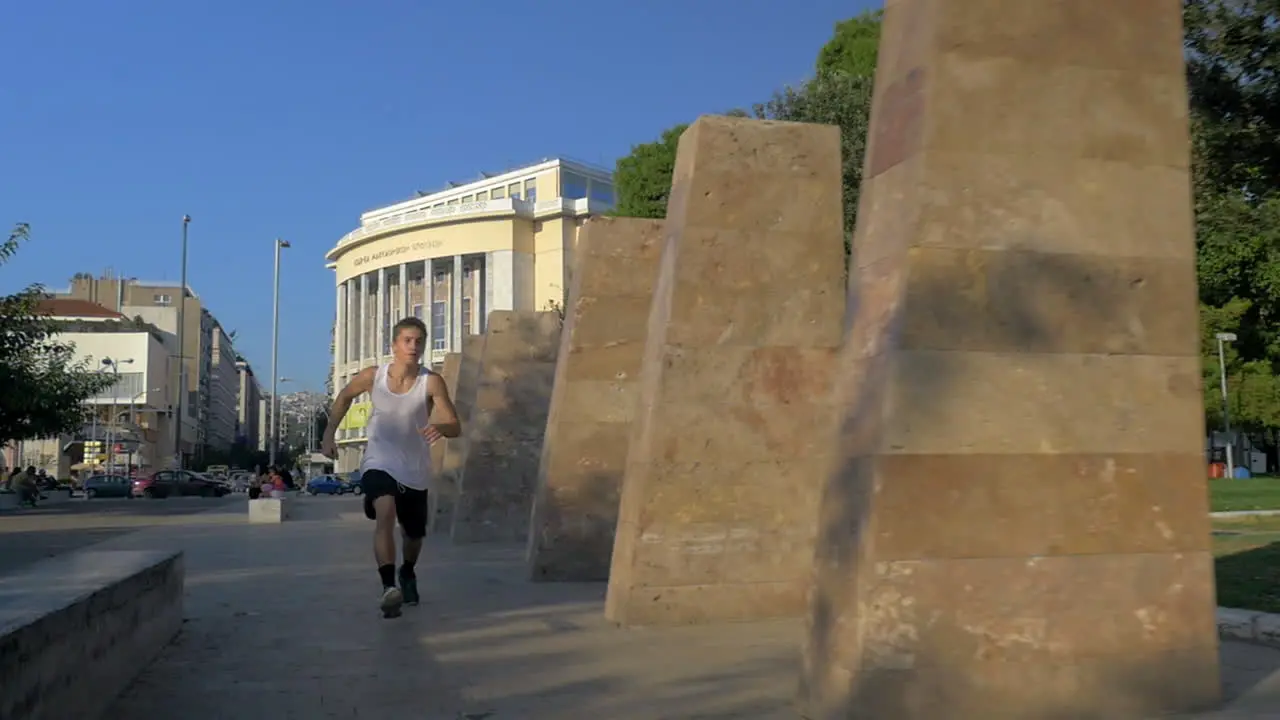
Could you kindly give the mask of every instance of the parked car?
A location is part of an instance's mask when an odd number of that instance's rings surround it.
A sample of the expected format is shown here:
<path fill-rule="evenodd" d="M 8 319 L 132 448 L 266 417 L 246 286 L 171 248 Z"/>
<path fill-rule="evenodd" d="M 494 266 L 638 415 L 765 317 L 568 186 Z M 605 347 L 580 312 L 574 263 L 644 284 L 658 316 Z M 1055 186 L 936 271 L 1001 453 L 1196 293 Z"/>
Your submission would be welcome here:
<path fill-rule="evenodd" d="M 226 483 L 202 474 L 184 470 L 167 470 L 157 472 L 148 477 L 135 480 L 132 487 L 132 492 L 135 497 L 162 498 L 173 496 L 188 496 L 221 497 L 231 492 L 230 486 Z"/>
<path fill-rule="evenodd" d="M 306 491 L 311 495 L 327 494 L 328 495 L 340 495 L 350 492 L 350 487 L 338 478 L 330 475 L 315 477 L 306 483 Z"/>
<path fill-rule="evenodd" d="M 101 498 L 115 497 L 132 498 L 132 481 L 123 475 L 111 474 L 89 476 L 84 482 L 84 491 L 87 498 Z"/>

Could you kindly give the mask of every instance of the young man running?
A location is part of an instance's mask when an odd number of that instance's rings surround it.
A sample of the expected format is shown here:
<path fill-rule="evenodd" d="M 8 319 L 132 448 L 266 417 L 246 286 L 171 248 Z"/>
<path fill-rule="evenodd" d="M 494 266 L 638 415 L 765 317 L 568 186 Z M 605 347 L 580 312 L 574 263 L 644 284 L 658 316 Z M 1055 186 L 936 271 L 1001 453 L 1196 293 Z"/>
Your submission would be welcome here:
<path fill-rule="evenodd" d="M 383 589 L 380 604 L 384 617 L 399 617 L 402 603 L 416 605 L 420 600 L 416 584 L 415 566 L 428 527 L 428 491 L 431 481 L 430 445 L 442 437 L 456 438 L 462 430 L 445 382 L 439 375 L 420 365 L 426 339 L 426 327 L 418 318 L 410 317 L 397 322 L 393 329 L 393 362 L 363 370 L 340 391 L 331 408 L 321 450 L 328 457 L 336 457 L 335 430 L 356 398 L 368 392 L 372 403 L 360 480 L 366 516 L 375 521 L 374 552 Z M 403 534 L 402 563 L 397 575 L 394 527 L 398 519 Z M 433 407 L 437 412 L 438 423 L 428 423 Z"/>

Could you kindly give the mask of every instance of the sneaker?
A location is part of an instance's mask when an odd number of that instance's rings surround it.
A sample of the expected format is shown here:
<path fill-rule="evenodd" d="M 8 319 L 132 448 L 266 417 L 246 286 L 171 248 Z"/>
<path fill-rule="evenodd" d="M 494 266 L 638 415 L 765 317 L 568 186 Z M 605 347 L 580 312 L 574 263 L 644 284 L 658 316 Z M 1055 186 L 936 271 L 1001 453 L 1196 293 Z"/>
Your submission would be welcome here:
<path fill-rule="evenodd" d="M 419 604 L 420 598 L 416 584 L 416 576 L 408 577 L 401 571 L 399 574 L 400 587 L 403 595 L 404 603 L 411 606 L 415 606 Z"/>
<path fill-rule="evenodd" d="M 377 520 L 372 497 L 367 494 L 363 496 L 363 507 L 366 517 L 371 520 Z"/>
<path fill-rule="evenodd" d="M 380 609 L 382 610 L 384 618 L 394 618 L 400 616 L 404 597 L 400 589 L 393 587 L 389 587 L 384 589 L 380 602 Z"/>

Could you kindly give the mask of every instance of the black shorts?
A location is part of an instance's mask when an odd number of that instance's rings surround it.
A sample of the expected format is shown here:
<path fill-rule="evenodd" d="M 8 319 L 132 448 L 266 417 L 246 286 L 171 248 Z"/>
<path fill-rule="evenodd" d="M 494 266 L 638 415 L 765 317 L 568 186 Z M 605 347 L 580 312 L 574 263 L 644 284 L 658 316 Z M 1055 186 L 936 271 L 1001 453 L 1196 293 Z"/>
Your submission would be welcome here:
<path fill-rule="evenodd" d="M 428 492 L 402 485 L 388 473 L 382 470 L 370 469 L 361 474 L 360 483 L 364 496 L 366 515 L 374 520 L 373 502 L 379 497 L 389 495 L 394 496 L 397 519 L 405 536 L 414 539 L 425 537 L 427 529 L 428 511 Z"/>

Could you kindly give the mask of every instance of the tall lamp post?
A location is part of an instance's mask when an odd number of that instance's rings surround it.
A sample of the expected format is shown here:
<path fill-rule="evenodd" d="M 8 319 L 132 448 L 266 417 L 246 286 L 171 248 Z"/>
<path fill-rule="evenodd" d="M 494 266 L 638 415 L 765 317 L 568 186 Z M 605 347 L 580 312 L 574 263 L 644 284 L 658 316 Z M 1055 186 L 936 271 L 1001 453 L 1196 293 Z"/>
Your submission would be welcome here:
<path fill-rule="evenodd" d="M 272 327 L 271 380 L 271 435 L 269 447 L 269 465 L 275 466 L 279 434 L 278 369 L 279 299 L 281 249 L 292 247 L 289 242 L 276 238 L 274 248 L 273 306 Z"/>
<path fill-rule="evenodd" d="M 181 444 L 184 407 L 184 397 L 186 393 L 185 378 L 185 298 L 187 279 L 188 227 L 191 221 L 191 216 L 183 214 L 182 222 L 181 245 L 181 260 L 177 335 L 178 349 L 178 368 L 176 409 L 174 421 L 174 446 L 175 468 L 182 469 L 183 463 Z"/>
<path fill-rule="evenodd" d="M 1234 479 L 1233 441 L 1229 415 L 1229 405 L 1224 344 L 1228 342 L 1233 342 L 1237 340 L 1237 335 L 1233 333 L 1216 333 L 1216 337 L 1220 368 L 1220 383 L 1225 434 L 1226 438 L 1226 466 L 1228 479 Z"/>
<path fill-rule="evenodd" d="M 113 468 L 113 454 L 116 419 L 117 396 L 119 380 L 119 365 L 124 364 L 133 364 L 134 359 L 114 359 L 106 356 L 101 362 L 104 367 L 110 368 L 113 376 L 110 419 L 107 429 L 107 471 L 111 472 Z"/>

